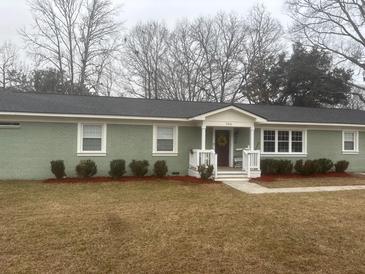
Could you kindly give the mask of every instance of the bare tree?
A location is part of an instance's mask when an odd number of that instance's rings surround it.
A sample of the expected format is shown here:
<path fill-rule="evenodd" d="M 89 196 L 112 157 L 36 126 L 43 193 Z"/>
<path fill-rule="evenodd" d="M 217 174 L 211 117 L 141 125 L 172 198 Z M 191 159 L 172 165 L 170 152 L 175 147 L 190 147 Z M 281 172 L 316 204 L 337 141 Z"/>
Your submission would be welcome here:
<path fill-rule="evenodd" d="M 90 83 L 90 90 L 100 95 L 109 96 L 113 94 L 117 95 L 121 95 L 124 93 L 120 90 L 124 87 L 120 84 L 120 79 L 122 74 L 120 72 L 121 68 L 120 66 L 119 55 L 114 55 L 116 54 L 111 55 L 107 53 L 105 54 L 100 54 L 95 60 L 98 64 L 98 66 L 93 67 L 94 71 L 89 72 L 95 75 Z"/>
<path fill-rule="evenodd" d="M 263 5 L 256 5 L 251 11 L 248 17 L 248 33 L 249 41 L 247 51 L 248 58 L 250 66 L 250 71 L 248 79 L 248 83 L 245 92 L 246 97 L 249 102 L 258 103 L 270 103 L 274 97 L 277 97 L 278 91 L 271 86 L 269 75 L 274 67 L 280 62 L 280 57 L 283 52 L 283 29 L 278 20 L 272 17 Z"/>
<path fill-rule="evenodd" d="M 24 40 L 29 51 L 36 59 L 38 65 L 43 65 L 54 67 L 58 70 L 61 76 L 61 83 L 64 84 L 65 78 L 64 76 L 66 63 L 65 55 L 65 38 L 64 38 L 61 30 L 62 26 L 61 25 L 62 19 L 54 2 L 49 0 L 33 0 L 35 1 L 29 2 L 34 24 L 32 27 L 32 31 L 21 30 L 20 33 Z"/>
<path fill-rule="evenodd" d="M 164 24 L 158 22 L 138 23 L 131 31 L 125 40 L 124 58 L 123 59 L 127 71 L 126 76 L 126 87 L 131 94 L 151 99 L 154 98 L 159 98 L 160 88 L 162 84 L 161 79 L 163 59 L 167 51 L 167 44 L 168 30 Z"/>
<path fill-rule="evenodd" d="M 61 32 L 61 38 L 65 46 L 66 52 L 65 56 L 66 56 L 67 63 L 69 75 L 70 87 L 70 92 L 73 93 L 74 82 L 75 74 L 75 65 L 76 35 L 75 31 L 77 22 L 81 9 L 82 1 L 78 0 L 54 0 L 54 5 L 58 13 L 57 18 L 58 18 Z"/>
<path fill-rule="evenodd" d="M 121 23 L 116 20 L 120 8 L 114 8 L 111 1 L 93 0 L 90 2 L 86 2 L 86 9 L 85 14 L 82 15 L 80 26 L 80 38 L 76 40 L 78 46 L 80 57 L 80 78 L 79 83 L 83 85 L 90 75 L 89 67 L 96 63 L 101 67 L 104 67 L 105 60 L 113 58 L 113 55 L 119 50 L 121 45 L 120 40 Z"/>
<path fill-rule="evenodd" d="M 210 101 L 222 102 L 229 101 L 233 102 L 240 99 L 237 96 L 242 92 L 247 79 L 248 71 L 247 54 L 246 50 L 247 42 L 247 26 L 244 19 L 234 14 L 229 14 L 221 13 L 212 18 L 199 18 L 194 24 L 194 37 L 199 44 L 203 51 L 204 57 L 203 68 L 205 81 L 201 87 L 204 91 L 206 95 L 206 99 Z"/>
<path fill-rule="evenodd" d="M 269 14 L 262 6 L 254 8 L 247 18 L 233 13 L 229 14 L 220 13 L 212 17 L 200 17 L 193 21 L 184 20 L 179 22 L 173 29 L 167 29 L 165 25 L 158 22 L 152 22 L 138 25 L 130 31 L 126 38 L 126 44 L 123 54 L 123 58 L 125 66 L 125 81 L 131 94 L 147 98 L 163 98 L 180 100 L 199 101 L 203 100 L 219 102 L 233 102 L 246 100 L 248 96 L 247 87 L 254 64 L 261 62 L 265 65 L 268 59 L 277 52 L 281 33 L 281 26 Z"/>
<path fill-rule="evenodd" d="M 205 96 L 201 87 L 203 86 L 205 81 L 203 73 L 204 53 L 198 42 L 194 38 L 193 34 L 194 28 L 186 19 L 178 23 L 173 31 L 170 33 L 168 41 L 168 53 L 164 61 L 163 85 L 165 92 L 165 98 L 188 101 L 197 101 L 204 100 Z"/>
<path fill-rule="evenodd" d="M 17 52 L 15 47 L 12 43 L 8 42 L 5 42 L 0 48 L 0 84 L 3 89 L 7 88 L 7 87 L 11 86 L 11 76 L 10 78 L 11 72 L 15 70 L 16 61 L 17 57 Z"/>
<path fill-rule="evenodd" d="M 97 94 L 99 91 L 95 89 L 97 80 L 106 57 L 111 58 L 118 50 L 120 46 L 118 39 L 120 38 L 121 24 L 116 17 L 120 9 L 113 6 L 111 0 L 31 0 L 30 5 L 34 23 L 31 30 L 22 29 L 20 33 L 27 44 L 30 53 L 34 55 L 40 66 L 55 68 L 60 74 L 64 92 L 67 93 L 79 93 L 92 88 Z"/>
<path fill-rule="evenodd" d="M 291 16 L 295 21 L 292 31 L 298 38 L 308 42 L 311 45 L 328 51 L 337 56 L 339 60 L 356 66 L 364 72 L 365 68 L 365 2 L 362 0 L 297 0 L 288 0 L 288 5 Z M 353 94 L 362 95 L 358 97 L 365 102 L 363 94 L 357 91 Z"/>

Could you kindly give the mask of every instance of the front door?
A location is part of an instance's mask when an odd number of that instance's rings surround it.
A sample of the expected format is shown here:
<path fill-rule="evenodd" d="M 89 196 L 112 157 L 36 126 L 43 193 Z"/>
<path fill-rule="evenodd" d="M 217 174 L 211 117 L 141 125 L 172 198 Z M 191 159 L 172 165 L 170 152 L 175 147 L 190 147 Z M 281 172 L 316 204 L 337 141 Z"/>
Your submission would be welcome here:
<path fill-rule="evenodd" d="M 215 133 L 215 151 L 217 154 L 218 162 L 218 166 L 227 167 L 229 166 L 229 158 L 230 138 L 230 131 L 228 130 L 216 130 Z"/>

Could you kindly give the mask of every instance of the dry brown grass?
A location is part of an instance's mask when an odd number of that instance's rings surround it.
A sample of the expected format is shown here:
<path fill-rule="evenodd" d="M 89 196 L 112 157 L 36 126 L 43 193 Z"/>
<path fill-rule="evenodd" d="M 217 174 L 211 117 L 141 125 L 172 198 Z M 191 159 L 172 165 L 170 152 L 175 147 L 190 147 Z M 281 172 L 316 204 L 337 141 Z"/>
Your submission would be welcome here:
<path fill-rule="evenodd" d="M 33 273 L 83 273 L 87 272 L 102 273 L 110 272 L 117 273 L 365 273 L 365 191 L 354 191 L 329 193 L 251 195 L 244 194 L 222 185 L 196 185 L 168 182 L 55 185 L 37 183 L 0 183 L 0 273 L 14 272 Z"/>
<path fill-rule="evenodd" d="M 365 185 L 365 177 L 348 177 L 340 178 L 332 177 L 334 178 L 329 177 L 317 178 L 289 178 L 291 179 L 283 178 L 279 178 L 274 181 L 269 182 L 261 181 L 256 181 L 254 182 L 269 188 L 297 187 L 304 187 L 327 186 L 340 186 L 361 185 Z"/>

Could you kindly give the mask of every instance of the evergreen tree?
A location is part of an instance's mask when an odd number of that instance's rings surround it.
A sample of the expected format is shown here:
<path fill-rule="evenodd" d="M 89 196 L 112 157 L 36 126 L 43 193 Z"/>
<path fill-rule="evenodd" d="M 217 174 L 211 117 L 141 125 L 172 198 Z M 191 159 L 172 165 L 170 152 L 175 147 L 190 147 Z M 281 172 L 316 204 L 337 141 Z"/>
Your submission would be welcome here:
<path fill-rule="evenodd" d="M 293 46 L 293 54 L 286 64 L 287 76 L 287 81 L 285 91 L 283 95 L 286 102 L 296 106 L 304 106 L 317 107 L 324 106 L 347 105 L 349 96 L 351 91 L 351 86 L 348 84 L 352 77 L 352 71 L 341 68 L 333 68 L 332 57 L 327 52 L 314 48 L 308 51 L 300 44 L 298 43 Z"/>

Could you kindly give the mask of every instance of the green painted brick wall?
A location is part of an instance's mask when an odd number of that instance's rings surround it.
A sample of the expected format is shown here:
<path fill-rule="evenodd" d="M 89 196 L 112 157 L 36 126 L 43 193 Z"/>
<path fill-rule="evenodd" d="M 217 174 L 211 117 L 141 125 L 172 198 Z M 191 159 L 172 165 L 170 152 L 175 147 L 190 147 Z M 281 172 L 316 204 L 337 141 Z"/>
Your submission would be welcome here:
<path fill-rule="evenodd" d="M 1 149 L 0 158 L 0 179 L 41 179 L 53 177 L 50 171 L 50 161 L 60 159 L 65 161 L 67 176 L 75 176 L 75 167 L 78 162 L 83 159 L 91 159 L 95 161 L 98 167 L 98 175 L 102 176 L 108 173 L 110 161 L 114 159 L 126 159 L 127 166 L 132 159 L 144 159 L 150 161 L 150 170 L 152 170 L 153 164 L 156 160 L 166 160 L 169 168 L 169 173 L 174 172 L 179 172 L 183 175 L 187 174 L 189 154 L 190 148 L 200 148 L 200 128 L 194 127 L 179 127 L 178 147 L 179 151 L 178 156 L 158 157 L 152 157 L 152 135 L 153 129 L 151 125 L 124 125 L 108 124 L 107 129 L 107 156 L 103 157 L 81 157 L 77 156 L 77 124 L 49 123 L 21 123 L 21 127 L 17 129 L 0 129 L 0 145 Z"/>
<path fill-rule="evenodd" d="M 246 148 L 250 143 L 250 129 L 248 128 L 238 128 L 234 130 L 234 156 L 237 157 L 242 157 L 242 152 L 240 151 L 236 151 L 236 149 Z"/>
<path fill-rule="evenodd" d="M 213 144 L 213 128 L 211 127 L 207 127 L 206 130 L 206 149 L 214 149 Z M 200 134 L 202 133 L 199 133 L 199 136 L 201 136 Z M 200 148 L 200 147 L 201 146 L 197 147 Z"/>
<path fill-rule="evenodd" d="M 307 130 L 307 158 L 293 157 L 274 157 L 262 156 L 262 158 L 270 158 L 285 159 L 293 161 L 293 162 L 299 159 L 311 159 L 326 158 L 330 159 L 334 162 L 341 160 L 346 160 L 350 162 L 349 170 L 356 172 L 361 172 L 365 171 L 365 132 L 359 132 L 359 154 L 342 154 L 342 130 Z M 255 138 L 258 143 L 260 142 L 260 133 L 258 133 Z"/>
<path fill-rule="evenodd" d="M 311 158 L 328 158 L 334 161 L 342 160 L 346 160 L 350 162 L 350 170 L 355 171 L 365 171 L 365 132 L 359 132 L 359 154 L 342 154 L 342 131 L 328 131 L 312 130 L 308 132 L 308 156 Z"/>
<path fill-rule="evenodd" d="M 65 161 L 67 176 L 75 176 L 74 168 L 81 159 L 93 159 L 98 167 L 98 175 L 107 175 L 110 161 L 114 159 L 125 159 L 127 164 L 133 159 L 145 159 L 149 161 L 151 171 L 154 162 L 161 159 L 166 160 L 168 164 L 169 172 L 178 172 L 183 175 L 187 174 L 189 154 L 191 148 L 200 148 L 201 136 L 201 127 L 179 127 L 178 156 L 162 157 L 152 157 L 152 125 L 127 125 L 107 124 L 107 157 L 77 157 L 77 123 L 21 123 L 21 127 L 17 129 L 0 129 L 0 179 L 41 179 L 53 177 L 50 171 L 50 160 L 61 159 Z M 342 131 L 308 130 L 308 159 L 321 158 L 325 157 L 335 161 L 344 159 L 350 161 L 350 171 L 365 171 L 365 132 L 359 132 L 359 145 L 360 153 L 356 155 L 342 155 Z M 249 129 L 235 129 L 235 137 L 234 148 L 248 147 L 249 141 Z M 207 128 L 207 148 L 212 148 L 212 128 Z M 255 147 L 259 150 L 260 142 L 260 129 L 256 129 L 255 134 Z M 300 158 L 286 157 L 293 161 Z"/>

